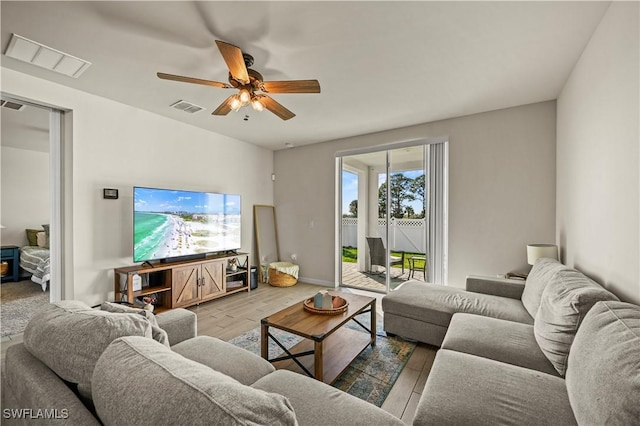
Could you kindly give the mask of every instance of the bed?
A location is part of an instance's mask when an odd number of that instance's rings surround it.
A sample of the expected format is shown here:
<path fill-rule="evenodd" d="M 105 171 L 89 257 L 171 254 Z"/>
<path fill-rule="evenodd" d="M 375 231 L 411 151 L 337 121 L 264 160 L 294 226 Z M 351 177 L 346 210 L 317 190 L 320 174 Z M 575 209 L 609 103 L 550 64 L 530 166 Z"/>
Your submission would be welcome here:
<path fill-rule="evenodd" d="M 47 228 L 37 230 L 27 229 L 27 237 L 29 245 L 21 247 L 20 254 L 19 266 L 26 271 L 32 274 L 31 280 L 41 286 L 45 292 L 50 279 L 50 251 L 48 247 L 48 239 L 46 235 Z"/>
<path fill-rule="evenodd" d="M 50 249 L 34 246 L 23 246 L 20 251 L 20 267 L 32 274 L 31 279 L 34 282 L 40 285 L 45 292 L 50 278 Z"/>

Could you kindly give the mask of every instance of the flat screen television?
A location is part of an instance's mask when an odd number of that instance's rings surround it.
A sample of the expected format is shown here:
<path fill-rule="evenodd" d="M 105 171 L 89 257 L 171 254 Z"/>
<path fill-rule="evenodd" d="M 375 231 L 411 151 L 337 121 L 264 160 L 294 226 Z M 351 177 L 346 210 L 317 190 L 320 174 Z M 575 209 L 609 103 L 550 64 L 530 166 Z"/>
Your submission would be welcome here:
<path fill-rule="evenodd" d="M 186 191 L 140 187 L 134 187 L 133 248 L 133 261 L 139 262 L 203 256 L 209 253 L 230 251 L 241 249 L 241 195 Z"/>

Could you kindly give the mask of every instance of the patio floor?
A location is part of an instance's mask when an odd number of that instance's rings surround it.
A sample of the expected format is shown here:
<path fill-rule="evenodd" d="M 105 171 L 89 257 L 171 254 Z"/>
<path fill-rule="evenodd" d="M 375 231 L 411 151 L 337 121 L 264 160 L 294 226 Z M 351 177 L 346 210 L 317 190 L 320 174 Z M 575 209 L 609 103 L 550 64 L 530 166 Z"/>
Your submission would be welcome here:
<path fill-rule="evenodd" d="M 374 291 L 386 292 L 385 277 L 384 272 L 378 273 L 359 272 L 357 268 L 357 263 L 342 262 L 342 281 L 341 285 L 366 289 Z M 404 282 L 408 280 L 409 269 L 405 267 L 405 271 L 402 275 L 402 268 L 391 267 L 390 286 L 392 290 Z M 415 271 L 412 279 L 424 280 L 423 272 L 419 271 Z"/>

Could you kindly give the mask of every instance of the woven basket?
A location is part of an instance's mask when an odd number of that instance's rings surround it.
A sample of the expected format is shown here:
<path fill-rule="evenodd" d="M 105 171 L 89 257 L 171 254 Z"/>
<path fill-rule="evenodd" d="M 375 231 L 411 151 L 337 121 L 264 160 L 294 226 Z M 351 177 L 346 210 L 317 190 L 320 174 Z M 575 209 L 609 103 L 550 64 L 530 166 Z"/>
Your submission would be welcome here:
<path fill-rule="evenodd" d="M 269 284 L 273 286 L 280 287 L 289 287 L 297 284 L 297 279 L 291 275 L 283 273 L 278 271 L 274 268 L 269 268 Z"/>

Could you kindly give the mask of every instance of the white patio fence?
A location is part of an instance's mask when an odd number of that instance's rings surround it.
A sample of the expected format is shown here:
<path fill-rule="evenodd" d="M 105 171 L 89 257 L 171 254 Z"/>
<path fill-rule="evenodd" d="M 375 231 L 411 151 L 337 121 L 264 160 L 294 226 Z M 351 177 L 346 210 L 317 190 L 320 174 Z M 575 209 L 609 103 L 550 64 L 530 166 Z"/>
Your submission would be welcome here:
<path fill-rule="evenodd" d="M 390 248 L 394 251 L 404 251 L 416 253 L 426 253 L 426 245 L 425 219 L 398 219 L 392 218 L 389 229 L 389 234 L 391 243 Z M 342 242 L 344 247 L 357 247 L 357 230 L 358 218 L 342 218 Z M 385 229 L 386 219 L 378 219 L 378 228 L 376 236 L 381 236 L 386 246 Z M 374 235 L 373 232 L 366 236 Z"/>

